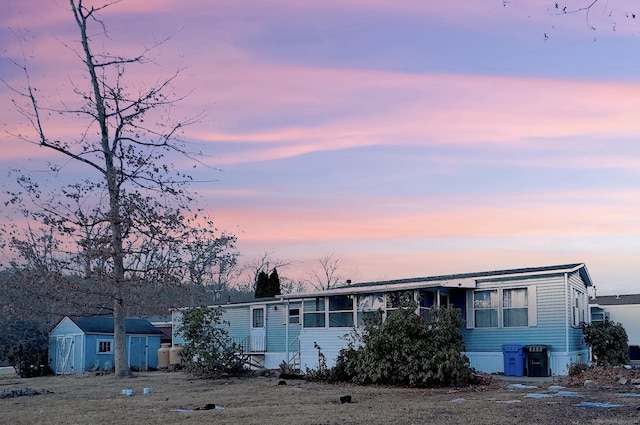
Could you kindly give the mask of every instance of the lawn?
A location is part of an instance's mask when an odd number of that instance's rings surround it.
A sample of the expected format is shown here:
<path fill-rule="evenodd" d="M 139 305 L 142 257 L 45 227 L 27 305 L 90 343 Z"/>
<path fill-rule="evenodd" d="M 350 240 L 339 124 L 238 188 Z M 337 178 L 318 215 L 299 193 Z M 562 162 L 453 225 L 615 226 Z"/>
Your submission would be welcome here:
<path fill-rule="evenodd" d="M 629 382 L 622 384 L 610 380 L 596 389 L 586 389 L 581 385 L 582 379 L 521 385 L 499 380 L 489 380 L 488 384 L 464 388 L 420 389 L 323 384 L 294 380 L 282 381 L 275 373 L 265 376 L 211 380 L 192 379 L 180 372 L 153 372 L 137 373 L 132 378 L 117 378 L 112 375 L 89 374 L 20 379 L 8 370 L 0 374 L 0 394 L 19 393 L 29 389 L 37 391 L 37 395 L 0 398 L 0 423 L 15 424 L 283 424 L 294 424 L 520 424 L 538 423 L 547 424 L 637 424 L 640 420 L 638 389 Z M 612 403 L 619 407 L 602 407 L 590 403 Z M 351 396 L 351 403 L 341 403 L 342 396 Z M 135 391 L 132 396 L 122 395 L 127 388 Z M 149 394 L 144 394 L 144 388 L 149 388 Z"/>

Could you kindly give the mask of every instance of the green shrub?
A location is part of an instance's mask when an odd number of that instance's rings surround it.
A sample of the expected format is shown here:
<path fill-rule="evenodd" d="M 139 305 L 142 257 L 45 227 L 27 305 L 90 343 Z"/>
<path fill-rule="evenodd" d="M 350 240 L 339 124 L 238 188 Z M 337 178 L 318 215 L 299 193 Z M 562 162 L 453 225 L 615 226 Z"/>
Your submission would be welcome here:
<path fill-rule="evenodd" d="M 584 342 L 591 347 L 593 359 L 597 365 L 624 365 L 630 362 L 629 356 L 628 337 L 624 327 L 620 324 L 607 319 L 601 323 L 581 323 L 581 328 L 584 335 Z"/>
<path fill-rule="evenodd" d="M 450 308 L 432 309 L 430 319 L 425 323 L 415 312 L 415 308 L 403 308 L 392 312 L 380 326 L 367 326 L 361 336 L 352 339 L 346 348 L 340 351 L 335 365 L 330 374 L 331 379 L 362 384 L 385 384 L 421 387 L 463 385 L 469 383 L 473 377 L 468 358 L 462 354 L 464 346 L 460 329 L 463 324 L 459 309 Z"/>
<path fill-rule="evenodd" d="M 224 327 L 227 323 L 221 320 L 221 310 L 205 307 L 195 307 L 183 311 L 182 325 L 178 328 L 178 333 L 182 334 L 186 342 L 180 354 L 182 358 L 182 364 L 186 373 L 199 378 L 215 378 L 227 375 L 239 375 L 246 372 L 247 356 L 244 355 L 242 347 L 232 341 Z"/>

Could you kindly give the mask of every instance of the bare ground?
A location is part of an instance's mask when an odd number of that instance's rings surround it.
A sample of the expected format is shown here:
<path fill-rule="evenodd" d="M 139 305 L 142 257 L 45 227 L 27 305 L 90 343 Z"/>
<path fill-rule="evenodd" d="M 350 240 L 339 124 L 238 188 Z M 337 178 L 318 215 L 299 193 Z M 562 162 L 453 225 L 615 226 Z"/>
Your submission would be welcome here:
<path fill-rule="evenodd" d="M 91 374 L 21 379 L 8 370 L 0 374 L 0 395 L 29 388 L 38 391 L 38 395 L 0 398 L 0 424 L 202 424 L 206 423 L 231 424 L 475 424 L 640 424 L 640 390 L 630 383 L 631 379 L 640 377 L 640 370 L 608 369 L 588 372 L 579 377 L 553 382 L 526 383 L 538 388 L 513 388 L 513 382 L 489 379 L 482 385 L 458 389 L 417 389 L 321 384 L 289 379 L 285 385 L 278 385 L 281 380 L 275 374 L 271 376 L 212 380 L 195 380 L 179 372 L 156 372 L 140 373 L 131 378 L 117 378 L 112 375 L 98 375 Z M 594 390 L 586 390 L 582 384 L 588 378 L 598 379 L 600 386 Z M 582 402 L 616 404 L 620 407 L 579 407 Z M 552 384 L 566 386 L 560 394 L 549 389 Z M 351 395 L 352 403 L 340 404 L 340 396 Z M 134 389 L 134 396 L 122 395 L 122 389 Z M 621 376 L 629 379 L 626 384 L 619 384 Z M 144 396 L 142 388 L 150 388 L 150 394 Z M 216 404 L 217 409 L 203 410 Z"/>

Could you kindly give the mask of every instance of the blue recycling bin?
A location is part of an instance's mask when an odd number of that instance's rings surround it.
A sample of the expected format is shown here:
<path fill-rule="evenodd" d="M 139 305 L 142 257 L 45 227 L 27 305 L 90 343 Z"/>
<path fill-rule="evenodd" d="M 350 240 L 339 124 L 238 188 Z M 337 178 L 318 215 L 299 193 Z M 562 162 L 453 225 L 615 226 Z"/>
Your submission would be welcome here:
<path fill-rule="evenodd" d="M 525 370 L 525 345 L 503 345 L 504 371 L 504 376 L 524 376 Z"/>

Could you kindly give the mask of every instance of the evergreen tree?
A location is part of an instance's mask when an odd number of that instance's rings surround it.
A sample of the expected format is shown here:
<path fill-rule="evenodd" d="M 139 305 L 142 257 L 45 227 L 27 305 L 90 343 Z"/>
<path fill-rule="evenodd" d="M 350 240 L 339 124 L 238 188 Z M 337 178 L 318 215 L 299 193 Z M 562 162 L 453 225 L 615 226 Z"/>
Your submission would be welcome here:
<path fill-rule="evenodd" d="M 266 272 L 262 271 L 258 275 L 257 282 L 256 280 L 255 298 L 263 298 L 271 296 L 269 293 L 269 277 Z"/>
<path fill-rule="evenodd" d="M 281 293 L 281 288 L 280 281 L 277 270 L 274 268 L 272 272 L 269 277 L 269 296 L 273 296 L 280 295 Z"/>

